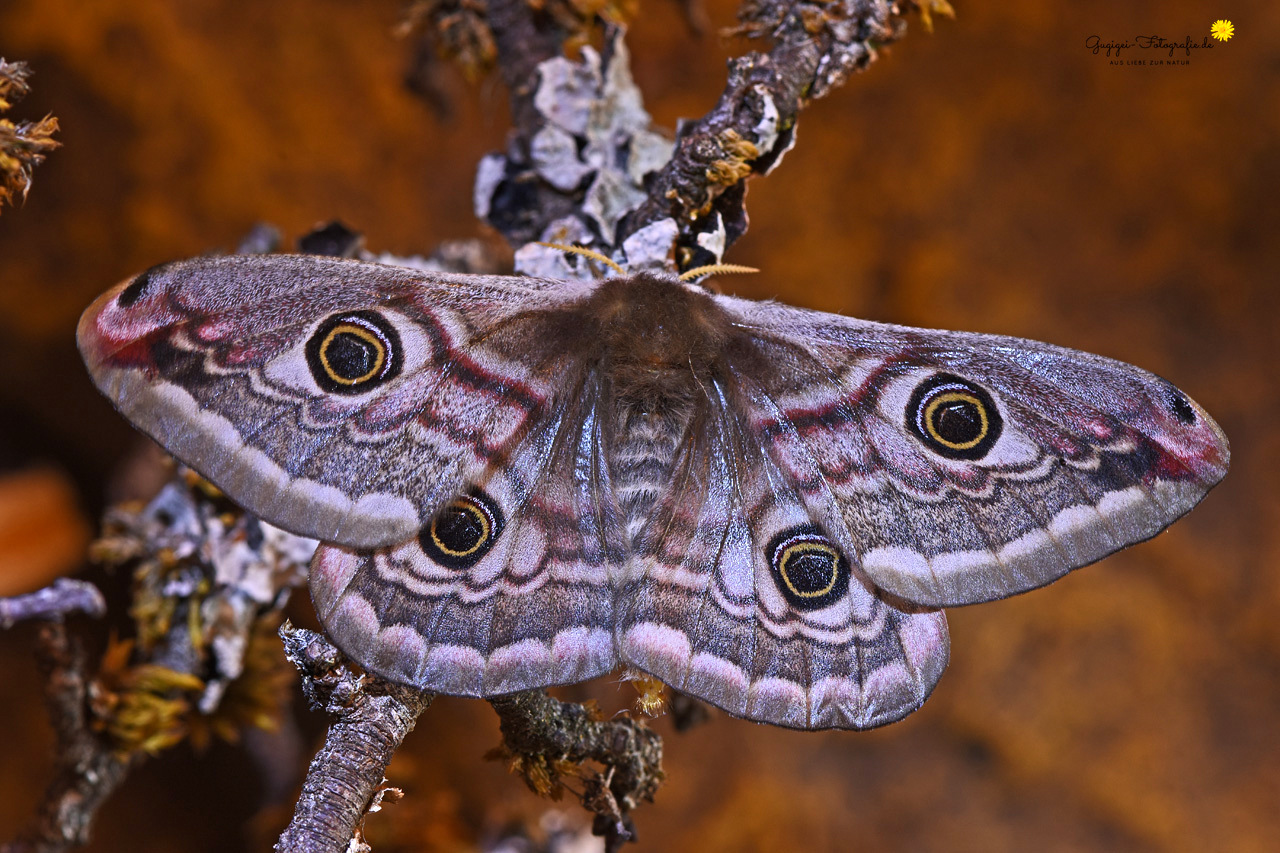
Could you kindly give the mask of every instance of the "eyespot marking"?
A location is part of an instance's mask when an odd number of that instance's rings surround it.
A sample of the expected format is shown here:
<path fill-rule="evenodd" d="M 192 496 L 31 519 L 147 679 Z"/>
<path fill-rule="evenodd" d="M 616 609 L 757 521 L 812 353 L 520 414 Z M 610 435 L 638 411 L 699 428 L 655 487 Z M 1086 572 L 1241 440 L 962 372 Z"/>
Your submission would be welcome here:
<path fill-rule="evenodd" d="M 472 567 L 487 554 L 502 531 L 505 523 L 501 508 L 483 491 L 475 490 L 467 494 L 460 496 L 442 510 L 419 532 L 419 543 L 425 553 L 435 562 L 448 568 L 463 569 Z"/>
<path fill-rule="evenodd" d="M 381 315 L 367 310 L 334 315 L 322 322 L 308 341 L 305 348 L 308 365 L 317 384 L 325 391 L 344 394 L 364 393 L 398 376 L 402 367 L 403 355 L 399 336 L 394 327 Z"/>
<path fill-rule="evenodd" d="M 930 450 L 948 458 L 973 460 L 980 459 L 988 453 L 1000 436 L 1003 424 L 999 411 L 989 393 L 979 386 L 952 374 L 938 373 L 921 382 L 912 393 L 905 412 L 907 429 L 919 438 Z"/>
<path fill-rule="evenodd" d="M 850 572 L 848 561 L 834 543 L 814 525 L 808 524 L 788 529 L 775 536 L 766 547 L 766 557 L 775 583 L 786 600 L 798 610 L 813 610 L 828 606 L 843 597 L 848 591 Z"/>

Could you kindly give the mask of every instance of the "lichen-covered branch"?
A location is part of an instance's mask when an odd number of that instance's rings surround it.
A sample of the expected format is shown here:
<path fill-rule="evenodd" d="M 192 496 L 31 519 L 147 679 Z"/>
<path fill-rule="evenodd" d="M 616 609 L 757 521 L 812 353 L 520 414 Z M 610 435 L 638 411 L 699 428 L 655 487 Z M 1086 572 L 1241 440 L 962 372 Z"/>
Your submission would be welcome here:
<path fill-rule="evenodd" d="M 490 702 L 499 715 L 504 742 L 501 757 L 509 759 L 512 770 L 523 776 L 530 788 L 541 795 L 557 798 L 566 787 L 565 778 L 582 780 L 583 790 L 578 793 L 584 806 L 596 815 L 592 832 L 605 838 L 607 851 L 614 851 L 635 837 L 630 811 L 642 801 L 651 801 L 663 778 L 661 737 L 636 720 L 624 719 L 609 721 L 599 720 L 591 709 L 577 704 L 561 702 L 538 690 L 491 698 Z M 583 765 L 593 761 L 603 766 L 602 771 L 592 771 Z"/>
<path fill-rule="evenodd" d="M 740 9 L 738 34 L 773 40 L 772 48 L 730 60 L 727 87 L 707 115 L 683 125 L 674 144 L 652 125 L 632 78 L 622 30 L 608 14 L 603 49 L 582 47 L 576 60 L 562 55 L 563 44 L 580 42 L 583 22 L 546 13 L 544 5 L 518 0 L 489 0 L 484 17 L 472 2 L 466 19 L 493 37 L 497 61 L 511 94 L 513 126 L 505 152 L 486 156 L 479 166 L 475 189 L 476 213 L 518 247 L 515 265 L 520 272 L 564 278 L 597 276 L 588 265 L 529 243 L 538 240 L 591 246 L 633 269 L 649 267 L 684 268 L 721 261 L 726 249 L 746 231 L 745 180 L 773 169 L 794 143 L 797 116 L 807 101 L 823 96 L 875 58 L 876 47 L 902 35 L 901 11 L 916 5 L 885 0 L 747 0 Z"/>
<path fill-rule="evenodd" d="M 34 122 L 15 122 L 0 116 L 0 207 L 18 197 L 25 199 L 32 182 L 32 172 L 48 153 L 61 144 L 52 138 L 59 128 L 57 119 L 49 116 Z M 29 91 L 28 78 L 31 73 L 24 63 L 9 63 L 0 57 L 0 115 L 6 111 Z"/>
<path fill-rule="evenodd" d="M 62 578 L 47 588 L 25 595 L 0 600 L 0 629 L 28 620 L 49 620 L 37 630 L 36 661 L 44 681 L 45 701 L 56 739 L 56 773 L 33 819 L 16 841 L 0 846 L 2 853 L 58 853 L 87 843 L 95 812 L 126 776 L 131 762 L 110 749 L 91 729 L 88 698 L 91 687 L 82 643 L 68 632 L 63 618 L 78 611 L 99 618 L 107 609 L 101 592 L 90 583 Z"/>
<path fill-rule="evenodd" d="M 61 620 L 40 626 L 36 648 L 36 660 L 44 678 L 46 702 L 56 738 L 57 771 L 33 820 L 17 840 L 0 847 L 1 853 L 60 853 L 87 843 L 93 820 L 99 808 L 125 778 L 134 759 L 120 755 L 93 731 L 88 715 L 90 683 L 81 642 L 69 634 Z"/>
<path fill-rule="evenodd" d="M 32 593 L 6 598 L 0 598 L 0 629 L 6 629 L 21 621 L 33 619 L 60 619 L 72 613 L 79 612 L 95 617 L 102 617 L 106 611 L 106 604 L 100 591 L 92 584 L 77 580 L 62 578 L 47 587 Z"/>
<path fill-rule="evenodd" d="M 233 740 L 245 726 L 273 726 L 288 695 L 288 670 L 270 633 L 290 592 L 305 576 L 305 567 L 315 543 L 265 525 L 233 507 L 214 488 L 182 470 L 143 508 L 116 507 L 105 514 L 103 535 L 91 549 L 94 560 L 130 572 L 133 580 L 130 611 L 134 628 L 132 640 L 111 642 L 91 672 L 79 644 L 58 620 L 41 628 L 37 647 L 51 718 L 57 736 L 56 775 L 33 822 L 5 853 L 51 853 L 86 844 L 96 811 L 137 763 L 187 738 L 198 747 L 215 736 Z M 0 618 L 57 617 L 72 610 L 102 613 L 102 598 L 91 586 L 63 580 L 47 590 L 0 603 Z"/>
<path fill-rule="evenodd" d="M 433 699 L 433 695 L 391 683 L 375 677 L 358 675 L 344 665 L 344 658 L 333 645 L 316 632 L 296 629 L 287 623 L 280 629 L 287 655 L 302 675 L 304 690 L 313 709 L 322 709 L 334 717 L 324 743 L 310 765 L 293 818 L 274 848 L 281 853 L 336 853 L 347 850 L 381 785 L 390 758 Z"/>
<path fill-rule="evenodd" d="M 670 268 L 673 231 L 661 228 L 644 235 L 619 234 L 618 223 L 647 198 L 646 181 L 667 162 L 673 148 L 669 137 L 654 127 L 630 73 L 630 59 L 621 27 L 608 27 L 601 50 L 583 45 L 576 60 L 557 54 L 540 61 L 513 96 L 513 113 L 517 116 L 504 153 L 487 155 L 478 166 L 474 198 L 477 215 L 504 235 L 517 248 L 516 267 L 519 272 L 563 278 L 596 277 L 589 264 L 529 242 L 538 240 L 591 246 L 635 269 L 654 266 Z M 524 14 L 533 14 L 517 2 Z"/>
<path fill-rule="evenodd" d="M 215 489 L 192 472 L 181 470 L 141 511 L 123 507 L 107 511 L 103 533 L 91 552 L 100 563 L 129 570 L 133 576 L 130 610 L 134 625 L 134 639 L 109 645 L 98 672 L 92 699 L 99 726 L 122 752 L 155 753 L 191 736 L 199 746 L 214 736 L 233 738 L 242 727 L 271 725 L 287 696 L 289 670 L 271 636 L 292 591 L 305 580 L 307 563 L 317 544 L 266 524 L 238 509 Z"/>

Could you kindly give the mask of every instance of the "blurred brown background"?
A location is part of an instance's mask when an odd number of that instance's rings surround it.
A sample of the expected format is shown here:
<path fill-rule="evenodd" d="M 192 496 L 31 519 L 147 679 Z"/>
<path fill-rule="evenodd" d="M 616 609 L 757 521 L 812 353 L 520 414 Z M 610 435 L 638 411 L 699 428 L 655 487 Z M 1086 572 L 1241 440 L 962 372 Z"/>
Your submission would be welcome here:
<path fill-rule="evenodd" d="M 922 712 L 874 733 L 793 733 L 723 717 L 681 736 L 663 719 L 669 779 L 654 805 L 636 811 L 642 850 L 1272 850 L 1280 833 L 1280 515 L 1275 272 L 1280 265 L 1280 7 L 1260 2 L 957 2 L 959 20 L 913 30 L 867 72 L 801 115 L 798 145 L 776 173 L 750 185 L 751 230 L 726 259 L 765 269 L 725 285 L 735 291 L 873 319 L 1030 336 L 1131 361 L 1172 379 L 1214 414 L 1233 441 L 1233 471 L 1196 511 L 1166 534 L 1038 592 L 951 613 L 953 663 Z M 119 464 L 138 444 L 134 433 L 92 389 L 72 345 L 77 314 L 106 286 L 160 261 L 232 247 L 256 220 L 275 222 L 292 238 L 335 216 L 366 234 L 370 248 L 408 254 L 481 232 L 470 211 L 474 163 L 505 138 L 505 93 L 496 82 L 453 86 L 454 116 L 442 122 L 401 84 L 411 49 L 391 37 L 399 1 L 8 0 L 0 6 L 0 55 L 32 64 L 34 93 L 14 111 L 21 119 L 56 113 L 65 145 L 40 168 L 28 203 L 0 214 L 0 588 L 33 588 L 74 561 Z M 498 742 L 494 713 L 480 701 L 440 700 L 422 720 L 390 773 L 409 798 L 370 821 L 375 850 L 454 850 L 549 807 L 482 754 Z M 272 778 L 232 746 L 195 757 L 184 746 L 143 767 L 104 810 L 93 851 L 265 850 L 285 815 L 258 810 L 304 766 L 310 744 Z M 725 58 L 744 46 L 688 35 L 675 3 L 647 0 L 630 38 L 636 76 L 659 124 L 702 114 L 720 93 Z M 0 839 L 13 835 L 50 775 L 50 742 L 26 628 L 0 633 Z M 1084 49 L 1085 38 L 1203 37 L 1216 18 L 1232 19 L 1237 36 L 1177 67 L 1118 67 Z M 632 701 L 632 688 L 605 681 L 566 695 L 594 695 L 610 710 Z M 708 8 L 716 27 L 732 23 L 733 3 L 715 0 Z M 300 711 L 306 739 L 322 722 Z M 1122 59 L 1165 57 L 1130 49 Z"/>

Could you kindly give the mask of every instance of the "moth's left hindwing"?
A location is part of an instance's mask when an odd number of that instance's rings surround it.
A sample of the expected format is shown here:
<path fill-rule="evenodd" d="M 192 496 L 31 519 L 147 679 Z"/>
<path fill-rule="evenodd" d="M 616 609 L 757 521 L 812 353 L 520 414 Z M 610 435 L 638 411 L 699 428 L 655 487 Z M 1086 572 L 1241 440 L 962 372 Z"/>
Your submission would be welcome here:
<path fill-rule="evenodd" d="M 546 405 L 568 375 L 537 324 L 520 322 L 518 315 L 553 309 L 582 295 L 572 284 L 545 290 L 537 280 L 421 273 L 408 269 L 311 256 L 228 256 L 191 260 L 157 267 L 106 293 L 84 313 L 78 331 L 78 344 L 97 385 L 130 420 L 236 500 L 271 522 L 303 535 L 356 548 L 386 547 L 410 540 L 468 484 L 479 479 L 513 440 L 549 416 Z"/>
<path fill-rule="evenodd" d="M 614 606 L 611 579 L 624 562 L 626 549 L 604 457 L 598 377 L 588 377 L 586 382 L 558 400 L 553 412 L 519 443 L 510 456 L 497 461 L 410 541 L 390 549 L 364 553 L 322 545 L 311 568 L 310 586 L 317 614 L 330 635 L 341 640 L 342 649 L 369 669 L 395 681 L 454 695 L 481 696 L 582 681 L 617 667 L 612 631 Z"/>

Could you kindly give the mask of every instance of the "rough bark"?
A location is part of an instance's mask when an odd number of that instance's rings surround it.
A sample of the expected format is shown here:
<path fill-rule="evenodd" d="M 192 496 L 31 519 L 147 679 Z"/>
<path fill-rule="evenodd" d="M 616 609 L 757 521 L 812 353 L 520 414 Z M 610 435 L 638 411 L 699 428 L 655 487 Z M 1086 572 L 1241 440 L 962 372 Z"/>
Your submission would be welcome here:
<path fill-rule="evenodd" d="M 282 853 L 336 853 L 347 850 L 380 786 L 390 759 L 434 696 L 372 677 L 358 675 L 345 666 L 340 652 L 319 634 L 286 624 L 280 629 L 287 655 L 302 675 L 304 691 L 313 709 L 322 709 L 334 717 L 323 745 L 311 762 L 293 818 L 273 849 Z"/>

